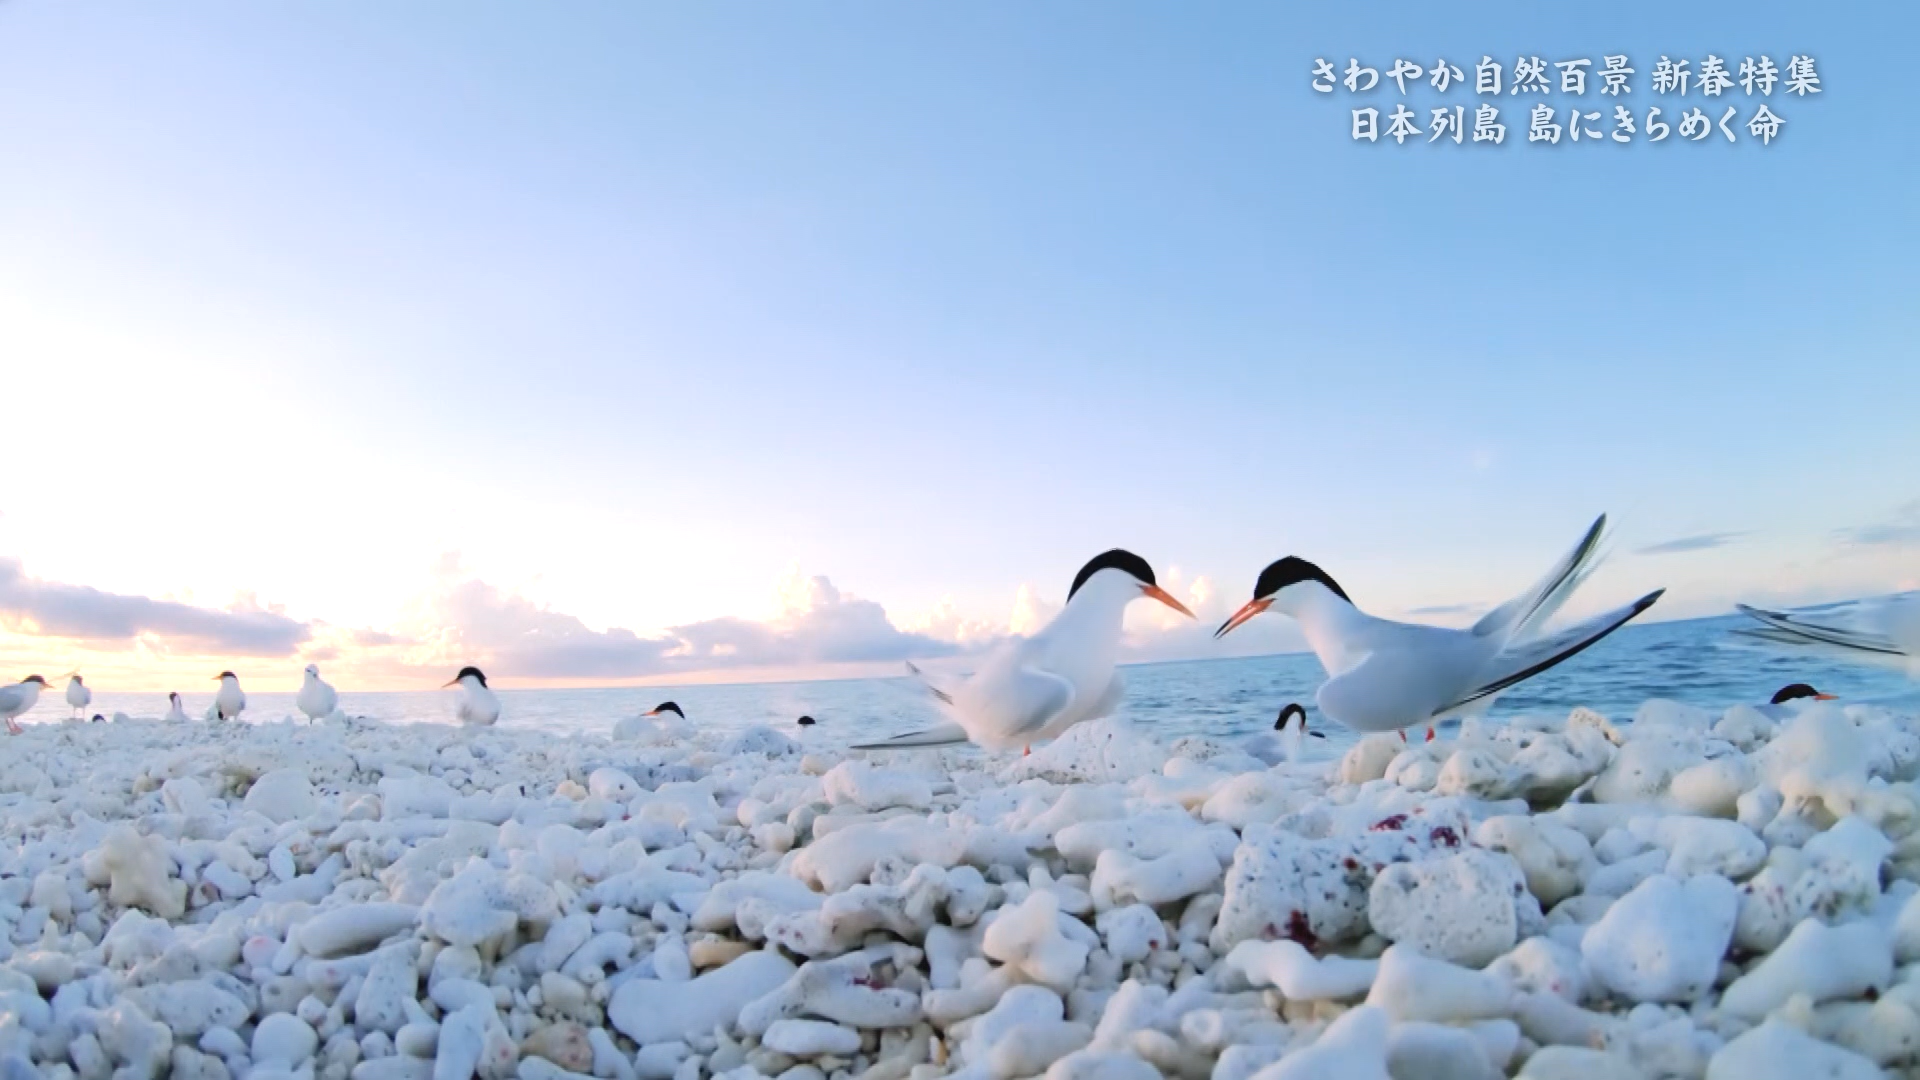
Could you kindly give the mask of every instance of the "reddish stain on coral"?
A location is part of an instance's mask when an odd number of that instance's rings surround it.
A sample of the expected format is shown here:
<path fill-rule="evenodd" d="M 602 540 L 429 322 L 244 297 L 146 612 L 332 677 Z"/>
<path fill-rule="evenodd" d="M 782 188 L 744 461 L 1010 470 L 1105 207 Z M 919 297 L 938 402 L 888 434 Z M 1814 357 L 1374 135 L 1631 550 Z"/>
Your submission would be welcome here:
<path fill-rule="evenodd" d="M 1300 910 L 1295 910 L 1290 914 L 1287 924 L 1285 937 L 1309 948 L 1317 944 L 1317 935 L 1312 931 L 1305 912 Z"/>
<path fill-rule="evenodd" d="M 1407 822 L 1407 814 L 1396 814 L 1382 819 L 1371 826 L 1371 831 L 1401 830 Z"/>
<path fill-rule="evenodd" d="M 1456 831 L 1449 826 L 1439 826 L 1432 829 L 1430 833 L 1430 841 L 1437 845 L 1444 845 L 1450 847 L 1460 847 L 1460 840 Z"/>

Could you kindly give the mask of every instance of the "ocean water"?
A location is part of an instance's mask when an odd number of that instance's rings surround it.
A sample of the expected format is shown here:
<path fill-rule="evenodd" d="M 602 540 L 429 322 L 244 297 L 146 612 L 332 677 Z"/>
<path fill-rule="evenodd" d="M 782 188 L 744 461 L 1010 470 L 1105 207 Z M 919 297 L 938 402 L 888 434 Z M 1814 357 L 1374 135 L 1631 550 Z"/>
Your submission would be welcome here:
<path fill-rule="evenodd" d="M 1747 623 L 1741 616 L 1628 626 L 1572 660 L 1511 690 L 1489 712 L 1490 721 L 1525 714 L 1561 715 L 1581 704 L 1617 720 L 1629 719 L 1640 702 L 1658 696 L 1718 710 L 1737 702 L 1762 703 L 1787 682 L 1808 682 L 1843 699 L 1920 709 L 1920 684 L 1895 671 L 1830 658 L 1823 654 L 1751 643 L 1730 632 Z M 781 683 L 569 690 L 502 690 L 503 726 L 541 729 L 559 735 L 609 733 L 615 721 L 672 698 L 692 721 L 722 732 L 764 724 L 791 731 L 798 716 L 811 714 L 819 723 L 808 740 L 847 744 L 929 727 L 942 718 L 922 685 L 904 675 L 893 678 Z M 1323 673 L 1311 653 L 1134 665 L 1124 668 L 1128 691 L 1122 715 L 1164 739 L 1182 735 L 1241 736 L 1270 729 L 1281 707 L 1293 700 L 1308 706 L 1311 726 L 1330 736 L 1312 743 L 1321 752 L 1348 744 L 1353 736 L 1319 717 L 1312 700 Z M 453 722 L 454 691 L 342 693 L 340 706 L 350 714 L 397 722 Z M 158 717 L 167 710 L 164 694 L 123 694 L 96 690 L 90 712 Z M 297 715 L 291 693 L 249 693 L 248 720 L 271 721 Z M 57 722 L 70 713 L 56 686 L 23 721 Z M 185 696 L 188 715 L 198 718 L 211 702 L 211 690 Z"/>

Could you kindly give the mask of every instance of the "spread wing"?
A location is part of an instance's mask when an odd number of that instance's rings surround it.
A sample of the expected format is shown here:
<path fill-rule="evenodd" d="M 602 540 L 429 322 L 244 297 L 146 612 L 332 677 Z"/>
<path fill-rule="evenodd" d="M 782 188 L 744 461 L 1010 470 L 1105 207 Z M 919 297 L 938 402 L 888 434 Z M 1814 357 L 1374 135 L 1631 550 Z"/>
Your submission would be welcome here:
<path fill-rule="evenodd" d="M 1863 652 L 1899 657 L 1906 655 L 1893 639 L 1884 635 L 1809 622 L 1790 614 L 1759 609 L 1743 604 L 1736 604 L 1736 609 L 1761 623 L 1765 631 L 1747 631 L 1749 635 L 1781 643 L 1800 644 L 1818 643 Z"/>
<path fill-rule="evenodd" d="M 882 741 L 857 745 L 853 749 L 881 749 L 894 747 L 941 745 L 969 740 L 990 748 L 1005 747 L 1036 736 L 1050 720 L 1071 705 L 1075 694 L 1071 682 L 1060 676 L 1012 662 L 983 670 L 948 699 L 960 721 Z"/>
<path fill-rule="evenodd" d="M 1510 640 L 1521 636 L 1530 628 L 1541 624 L 1551 617 L 1596 567 L 1599 545 L 1607 525 L 1604 513 L 1591 525 L 1578 544 L 1529 590 L 1488 613 L 1472 627 L 1472 633 L 1480 637 L 1501 636 Z"/>
<path fill-rule="evenodd" d="M 1434 715 L 1439 716 L 1494 695 L 1559 664 L 1590 647 L 1651 607 L 1663 594 L 1664 590 L 1657 590 L 1625 606 L 1593 618 L 1555 634 L 1521 643 L 1496 655 L 1482 674 L 1480 685 Z"/>
<path fill-rule="evenodd" d="M 951 693 L 935 683 L 923 670 L 909 660 L 905 665 L 913 676 L 920 681 L 935 698 L 944 704 L 953 705 L 953 697 Z"/>

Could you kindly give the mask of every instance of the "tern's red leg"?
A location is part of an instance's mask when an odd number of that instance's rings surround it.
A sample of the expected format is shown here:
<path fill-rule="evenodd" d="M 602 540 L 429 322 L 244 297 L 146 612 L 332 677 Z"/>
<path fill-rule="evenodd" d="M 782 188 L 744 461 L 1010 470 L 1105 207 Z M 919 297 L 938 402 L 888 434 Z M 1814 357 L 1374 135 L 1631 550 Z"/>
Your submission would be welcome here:
<path fill-rule="evenodd" d="M 1023 749 L 1023 757 L 1030 756 L 1031 752 L 1030 744 Z"/>
<path fill-rule="evenodd" d="M 1404 729 L 1398 732 L 1399 736 L 1403 742 L 1407 742 L 1407 736 Z"/>
<path fill-rule="evenodd" d="M 1435 730 L 1433 726 L 1428 726 L 1426 734 L 1426 741 L 1430 742 L 1435 740 L 1436 736 Z"/>

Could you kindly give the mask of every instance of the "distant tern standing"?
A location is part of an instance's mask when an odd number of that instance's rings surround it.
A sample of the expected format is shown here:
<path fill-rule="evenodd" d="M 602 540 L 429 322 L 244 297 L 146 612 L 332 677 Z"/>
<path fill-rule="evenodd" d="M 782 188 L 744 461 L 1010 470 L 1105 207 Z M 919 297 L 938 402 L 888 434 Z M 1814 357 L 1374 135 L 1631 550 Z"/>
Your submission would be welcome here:
<path fill-rule="evenodd" d="M 1286 761 L 1298 761 L 1306 736 L 1326 739 L 1324 732 L 1308 730 L 1306 711 L 1297 703 L 1289 703 L 1280 712 L 1272 731 L 1258 733 L 1244 741 L 1243 746 L 1247 753 L 1270 766 Z"/>
<path fill-rule="evenodd" d="M 225 721 L 238 719 L 246 707 L 246 699 L 235 674 L 230 671 L 225 671 L 216 677 L 220 684 L 210 714 L 211 718 Z"/>
<path fill-rule="evenodd" d="M 1334 579 L 1314 564 L 1292 556 L 1271 563 L 1258 578 L 1253 598 L 1219 628 L 1217 638 L 1271 608 L 1296 619 L 1329 677 L 1315 695 L 1321 712 L 1344 726 L 1363 732 L 1401 731 L 1425 723 L 1431 739 L 1434 723 L 1471 707 L 1578 654 L 1652 606 L 1665 590 L 1657 590 L 1629 604 L 1546 638 L 1533 635 L 1592 571 L 1606 519 L 1602 514 L 1578 545 L 1531 589 L 1489 613 L 1467 631 L 1382 620 L 1359 611 Z"/>
<path fill-rule="evenodd" d="M 0 718 L 4 719 L 9 734 L 16 735 L 24 731 L 15 719 L 31 710 L 36 703 L 40 691 L 47 688 L 46 679 L 36 674 L 28 676 L 19 683 L 0 688 Z"/>
<path fill-rule="evenodd" d="M 854 749 L 878 749 L 941 745 L 969 741 L 988 749 L 1030 748 L 1034 742 L 1055 738 L 1074 725 L 1110 714 L 1123 697 L 1124 684 L 1116 668 L 1125 609 L 1136 599 L 1152 598 L 1192 618 L 1192 612 L 1157 584 L 1150 564 L 1135 554 L 1116 548 L 1092 559 L 1075 575 L 1064 610 L 1034 636 L 1005 643 L 984 658 L 979 668 L 952 692 L 928 685 L 954 718 L 954 722 Z"/>
<path fill-rule="evenodd" d="M 492 726 L 501 714 L 501 706 L 497 697 L 487 685 L 486 678 L 478 667 L 468 666 L 462 668 L 456 677 L 444 686 L 449 687 L 458 686 L 461 690 L 461 699 L 456 709 L 456 715 L 463 724 L 471 726 Z"/>
<path fill-rule="evenodd" d="M 170 708 L 165 718 L 166 722 L 187 722 L 189 718 L 184 711 L 180 694 L 171 691 L 168 695 Z"/>
<path fill-rule="evenodd" d="M 64 695 L 66 702 L 73 710 L 73 719 L 84 719 L 87 706 L 91 704 L 91 691 L 84 684 L 81 676 L 76 673 L 70 676 Z"/>
<path fill-rule="evenodd" d="M 304 668 L 303 683 L 296 699 L 296 706 L 312 721 L 318 721 L 332 715 L 337 705 L 337 694 L 334 688 L 321 678 L 317 665 L 309 664 Z"/>

